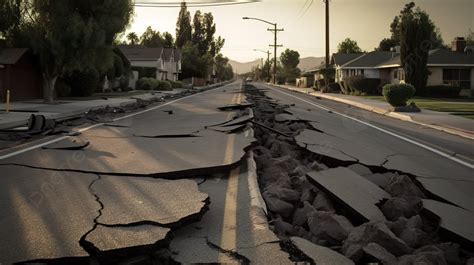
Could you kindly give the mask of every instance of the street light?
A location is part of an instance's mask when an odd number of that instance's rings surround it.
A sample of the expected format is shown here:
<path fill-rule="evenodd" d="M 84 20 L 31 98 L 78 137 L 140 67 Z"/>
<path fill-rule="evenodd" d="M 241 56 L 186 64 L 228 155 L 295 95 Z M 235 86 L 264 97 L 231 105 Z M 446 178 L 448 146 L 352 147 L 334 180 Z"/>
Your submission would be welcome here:
<path fill-rule="evenodd" d="M 269 60 L 270 54 L 270 52 L 268 50 L 266 51 L 258 49 L 254 49 L 252 50 L 262 52 L 267 54 L 267 62 L 270 63 L 270 58 Z M 268 69 L 268 77 L 270 77 L 270 66 Z M 263 64 L 262 65 L 263 67 Z"/>
<path fill-rule="evenodd" d="M 248 20 L 255 20 L 263 22 L 270 25 L 274 26 L 274 29 L 267 29 L 268 31 L 272 31 L 274 34 L 274 45 L 269 45 L 273 47 L 274 47 L 274 58 L 273 77 L 273 84 L 276 84 L 276 77 L 277 57 L 277 47 L 282 47 L 282 45 L 277 45 L 277 34 L 279 31 L 283 31 L 285 29 L 278 29 L 277 27 L 277 23 L 273 23 L 262 19 L 250 17 L 244 17 L 241 19 Z"/>

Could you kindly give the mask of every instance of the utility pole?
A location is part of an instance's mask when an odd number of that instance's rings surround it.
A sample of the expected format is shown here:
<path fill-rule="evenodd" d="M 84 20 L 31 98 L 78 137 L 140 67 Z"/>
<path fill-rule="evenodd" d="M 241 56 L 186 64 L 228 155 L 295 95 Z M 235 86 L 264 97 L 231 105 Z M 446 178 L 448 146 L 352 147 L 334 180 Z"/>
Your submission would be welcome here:
<path fill-rule="evenodd" d="M 273 23 L 262 19 L 250 17 L 242 17 L 242 19 L 250 19 L 260 21 L 271 25 L 275 27 L 272 29 L 270 28 L 266 30 L 270 31 L 274 33 L 274 45 L 269 45 L 270 47 L 274 47 L 274 59 L 273 78 L 273 84 L 276 84 L 276 77 L 277 57 L 277 47 L 282 47 L 282 45 L 278 45 L 277 42 L 277 36 L 278 32 L 283 31 L 285 30 L 283 29 L 278 29 L 277 24 L 278 23 Z"/>
<path fill-rule="evenodd" d="M 268 70 L 268 75 L 269 79 L 271 75 L 270 71 L 271 73 L 270 64 L 270 53 L 267 49 L 267 56 Z"/>
<path fill-rule="evenodd" d="M 329 56 L 330 52 L 329 37 L 329 1 L 331 0 L 323 0 L 325 4 L 326 8 L 325 7 L 326 13 L 326 53 L 325 62 L 326 66 L 324 67 L 328 68 L 329 66 Z"/>
<path fill-rule="evenodd" d="M 270 47 L 274 47 L 274 58 L 273 77 L 273 84 L 276 84 L 276 79 L 277 61 L 277 47 L 282 47 L 282 45 L 278 45 L 277 42 L 277 35 L 279 31 L 284 31 L 284 29 L 278 29 L 277 27 L 277 23 L 274 24 L 274 29 L 270 29 L 269 27 L 268 31 L 272 31 L 274 34 L 274 45 L 269 45 Z"/>

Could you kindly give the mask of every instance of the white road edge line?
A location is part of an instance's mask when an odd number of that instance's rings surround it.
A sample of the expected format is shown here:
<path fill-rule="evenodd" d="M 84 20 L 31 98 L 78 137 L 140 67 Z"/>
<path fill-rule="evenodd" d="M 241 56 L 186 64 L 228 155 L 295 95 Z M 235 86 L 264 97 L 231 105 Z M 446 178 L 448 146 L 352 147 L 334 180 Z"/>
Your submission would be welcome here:
<path fill-rule="evenodd" d="M 142 114 L 153 110 L 158 109 L 177 102 L 183 100 L 199 95 L 201 95 L 210 91 L 215 90 L 213 89 L 202 92 L 198 92 L 198 93 L 181 98 L 160 105 L 141 111 L 117 118 L 112 120 L 113 122 L 128 118 Z M 6 159 L 26 152 L 45 146 L 71 137 L 72 136 L 64 136 L 36 145 L 32 146 L 10 153 L 0 156 L 0 160 Z M 77 132 L 81 132 L 89 130 L 105 124 L 106 123 L 99 123 L 91 126 L 79 129 Z M 222 88 L 228 85 L 233 84 L 231 83 L 218 88 L 216 89 Z"/>
<path fill-rule="evenodd" d="M 333 112 L 333 113 L 360 123 L 380 131 L 400 139 L 413 144 L 444 157 L 467 167 L 474 169 L 474 165 L 459 159 L 448 154 L 442 152 L 429 146 L 423 144 L 408 138 L 382 128 L 376 126 L 364 121 L 351 117 L 333 110 L 329 109 L 324 106 L 298 97 L 294 95 L 281 91 L 278 89 L 265 85 L 269 88 L 278 92 L 289 96 L 324 110 Z"/>

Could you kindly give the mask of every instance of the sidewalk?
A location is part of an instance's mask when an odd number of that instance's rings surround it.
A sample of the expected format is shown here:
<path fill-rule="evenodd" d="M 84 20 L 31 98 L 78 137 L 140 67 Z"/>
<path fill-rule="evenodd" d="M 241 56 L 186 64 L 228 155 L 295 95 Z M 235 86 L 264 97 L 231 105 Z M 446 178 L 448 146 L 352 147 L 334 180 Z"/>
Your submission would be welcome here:
<path fill-rule="evenodd" d="M 10 104 L 10 113 L 5 113 L 6 104 L 2 103 L 0 105 L 0 129 L 8 129 L 27 125 L 30 114 L 41 115 L 59 121 L 72 117 L 80 115 L 88 111 L 103 108 L 107 106 L 112 107 L 120 107 L 135 103 L 139 100 L 148 100 L 160 98 L 164 96 L 178 94 L 185 90 L 183 89 L 175 89 L 172 91 L 162 91 L 151 93 L 114 98 L 87 100 L 63 100 L 59 99 L 53 104 L 46 104 L 39 100 L 20 102 L 14 102 Z"/>
<path fill-rule="evenodd" d="M 474 140 L 474 121 L 466 118 L 459 117 L 445 113 L 422 109 L 422 111 L 418 113 L 402 113 L 390 111 L 391 106 L 386 102 L 354 96 L 341 94 L 323 93 L 314 91 L 312 88 L 304 88 L 282 85 L 277 86 L 294 91 L 319 97 L 343 103 L 363 109 L 380 114 L 401 120 L 410 122 L 463 137 Z"/>

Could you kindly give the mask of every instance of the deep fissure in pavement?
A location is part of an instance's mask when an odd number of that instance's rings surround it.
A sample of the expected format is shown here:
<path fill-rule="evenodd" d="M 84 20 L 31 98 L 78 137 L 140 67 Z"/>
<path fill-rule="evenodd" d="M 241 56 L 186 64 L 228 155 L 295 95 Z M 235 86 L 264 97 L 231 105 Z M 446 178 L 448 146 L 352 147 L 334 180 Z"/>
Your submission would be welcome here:
<path fill-rule="evenodd" d="M 289 114 L 286 110 L 290 105 L 283 105 L 268 97 L 264 92 L 251 85 L 245 85 L 245 92 L 248 101 L 254 104 L 255 122 L 264 126 L 254 126 L 257 143 L 253 150 L 256 162 L 261 192 L 269 210 L 269 222 L 294 261 L 312 261 L 309 257 L 293 250 L 291 237 L 295 236 L 303 238 L 317 245 L 327 247 L 340 253 L 357 263 L 380 262 L 384 263 L 399 262 L 406 264 L 425 262 L 436 264 L 465 264 L 468 259 L 474 257 L 468 246 L 444 233 L 440 233 L 440 221 L 422 209 L 422 199 L 430 199 L 446 202 L 427 192 L 413 175 L 394 170 L 389 170 L 381 166 L 365 166 L 356 158 L 352 161 L 344 161 L 331 157 L 312 152 L 297 143 L 294 138 L 304 130 L 317 130 L 308 121 L 288 118 L 281 118 L 281 114 Z M 344 171 L 346 168 L 375 184 L 381 197 L 372 204 L 373 212 L 380 212 L 380 220 L 365 220 L 350 207 L 352 203 L 339 199 L 314 178 L 307 176 L 327 172 Z"/>

